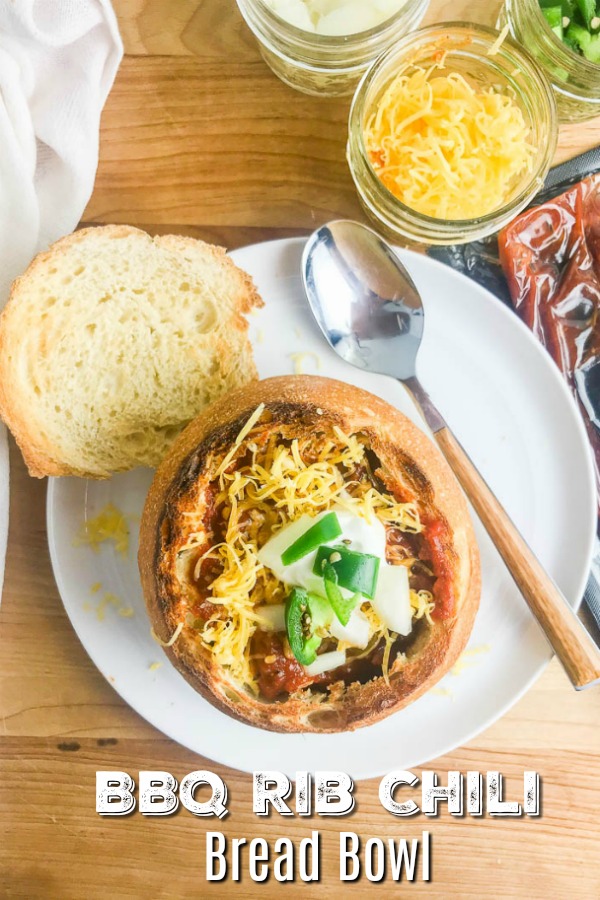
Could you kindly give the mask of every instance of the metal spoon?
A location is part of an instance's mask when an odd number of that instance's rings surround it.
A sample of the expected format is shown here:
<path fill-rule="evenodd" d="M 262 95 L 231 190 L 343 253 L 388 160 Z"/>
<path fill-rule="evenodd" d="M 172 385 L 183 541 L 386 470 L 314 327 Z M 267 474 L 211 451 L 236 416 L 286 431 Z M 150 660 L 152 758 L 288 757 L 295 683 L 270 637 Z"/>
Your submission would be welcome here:
<path fill-rule="evenodd" d="M 419 382 L 416 371 L 417 356 L 424 330 L 424 312 L 421 298 L 410 276 L 391 248 L 372 230 L 356 222 L 342 220 L 329 223 L 316 231 L 308 240 L 303 257 L 304 286 L 313 313 L 330 346 L 348 363 L 371 372 L 388 375 L 401 381 L 410 392 L 441 449 L 575 687 L 581 689 L 600 681 L 600 651 L 550 577 L 545 571 L 444 420 Z"/>

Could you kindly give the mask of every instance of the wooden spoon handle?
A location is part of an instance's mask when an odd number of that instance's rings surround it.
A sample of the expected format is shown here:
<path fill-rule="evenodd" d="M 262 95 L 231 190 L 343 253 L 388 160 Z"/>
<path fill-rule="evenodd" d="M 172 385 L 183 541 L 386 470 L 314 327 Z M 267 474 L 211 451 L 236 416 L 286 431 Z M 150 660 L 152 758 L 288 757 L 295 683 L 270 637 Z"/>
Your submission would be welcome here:
<path fill-rule="evenodd" d="M 434 437 L 502 557 L 507 567 L 565 669 L 575 688 L 580 690 L 600 681 L 600 651 L 560 591 L 535 556 L 467 454 L 448 427 L 445 425 L 434 433 Z"/>

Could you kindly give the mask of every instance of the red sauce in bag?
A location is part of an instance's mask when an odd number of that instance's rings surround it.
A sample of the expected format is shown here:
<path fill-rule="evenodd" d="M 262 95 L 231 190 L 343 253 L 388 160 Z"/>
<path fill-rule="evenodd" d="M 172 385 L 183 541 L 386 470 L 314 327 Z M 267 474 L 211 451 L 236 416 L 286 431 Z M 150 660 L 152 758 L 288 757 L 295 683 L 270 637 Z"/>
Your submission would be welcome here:
<path fill-rule="evenodd" d="M 548 350 L 565 376 L 582 412 L 594 454 L 597 482 L 600 487 L 600 175 L 595 175 L 577 184 L 555 199 L 523 213 L 499 233 L 500 257 L 514 307 L 523 320 Z"/>

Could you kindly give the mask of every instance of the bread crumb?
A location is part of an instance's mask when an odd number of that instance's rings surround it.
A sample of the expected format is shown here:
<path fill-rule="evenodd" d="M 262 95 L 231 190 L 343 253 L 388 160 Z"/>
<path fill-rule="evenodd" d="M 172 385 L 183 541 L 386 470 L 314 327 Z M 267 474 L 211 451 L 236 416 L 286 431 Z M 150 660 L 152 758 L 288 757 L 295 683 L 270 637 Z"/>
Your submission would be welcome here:
<path fill-rule="evenodd" d="M 131 607 L 122 607 L 117 610 L 120 617 L 127 618 L 132 618 L 135 614 L 135 610 Z"/>
<path fill-rule="evenodd" d="M 430 690 L 430 694 L 437 696 L 448 698 L 454 701 L 454 695 L 452 691 L 447 688 L 435 687 Z"/>
<path fill-rule="evenodd" d="M 156 661 L 152 663 L 151 663 L 149 667 L 149 671 L 155 671 L 160 668 L 162 667 L 163 663 L 161 662 Z"/>
<path fill-rule="evenodd" d="M 101 582 L 96 582 L 91 586 L 90 591 L 91 594 L 95 594 L 99 592 L 101 590 L 102 586 Z"/>
<path fill-rule="evenodd" d="M 321 371 L 321 361 L 319 356 L 313 352 L 297 352 L 288 354 L 289 357 L 292 361 L 295 374 L 305 374 L 306 371 L 304 365 L 304 360 L 311 357 L 314 361 L 314 367 L 317 371 Z"/>

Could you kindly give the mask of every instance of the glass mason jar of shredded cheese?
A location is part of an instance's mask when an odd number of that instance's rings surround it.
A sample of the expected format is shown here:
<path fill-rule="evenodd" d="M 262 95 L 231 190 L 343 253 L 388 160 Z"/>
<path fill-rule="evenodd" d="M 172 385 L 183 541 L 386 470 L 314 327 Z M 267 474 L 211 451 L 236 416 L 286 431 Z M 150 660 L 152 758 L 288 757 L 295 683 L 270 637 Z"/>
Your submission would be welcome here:
<path fill-rule="evenodd" d="M 352 93 L 361 77 L 373 60 L 408 32 L 418 27 L 429 5 L 429 0 L 399 0 L 399 11 L 374 28 L 343 36 L 317 34 L 294 26 L 275 13 L 264 0 L 236 0 L 241 13 L 258 42 L 261 54 L 274 73 L 289 86 L 308 94 L 324 96 L 340 96 Z"/>
<path fill-rule="evenodd" d="M 495 233 L 528 205 L 543 184 L 555 152 L 558 130 L 555 99 L 549 84 L 536 62 L 511 40 L 491 29 L 465 23 L 449 23 L 420 30 L 406 37 L 376 61 L 363 78 L 355 94 L 350 114 L 347 159 L 362 205 L 368 215 L 388 237 L 429 244 L 466 243 Z M 422 93 L 402 97 L 404 107 L 394 106 L 394 85 L 412 85 L 414 75 Z M 524 164 L 506 168 L 515 152 L 518 136 Z M 444 121 L 435 118 L 440 112 L 432 101 L 437 82 L 441 108 L 446 109 Z M 372 130 L 377 130 L 380 149 L 374 150 Z M 389 132 L 382 132 L 382 121 L 388 124 Z M 395 188 L 401 182 L 406 191 Z"/>
<path fill-rule="evenodd" d="M 600 115 L 600 65 L 591 62 L 571 49 L 554 33 L 542 11 L 540 0 L 506 0 L 499 22 L 500 27 L 508 24 L 511 34 L 517 42 L 523 45 L 542 67 L 555 92 L 560 122 L 571 122 L 584 121 Z"/>

